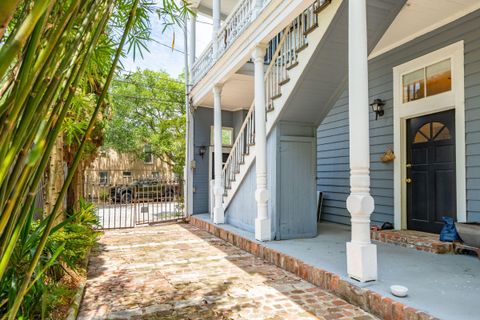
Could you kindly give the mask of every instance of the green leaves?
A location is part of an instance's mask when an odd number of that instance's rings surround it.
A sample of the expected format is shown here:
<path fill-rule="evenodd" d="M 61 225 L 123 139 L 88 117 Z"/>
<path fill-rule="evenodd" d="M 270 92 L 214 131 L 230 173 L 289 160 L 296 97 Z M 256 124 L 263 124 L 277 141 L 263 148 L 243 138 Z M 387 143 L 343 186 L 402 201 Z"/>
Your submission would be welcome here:
<path fill-rule="evenodd" d="M 154 156 L 160 159 L 172 168 L 176 173 L 181 174 L 184 162 L 185 134 L 184 85 L 181 81 L 171 78 L 167 73 L 148 70 L 139 71 L 118 77 L 113 83 L 110 94 L 112 99 L 112 119 L 106 124 L 105 145 L 123 153 L 133 153 L 141 160 L 145 144 L 151 145 Z"/>
<path fill-rule="evenodd" d="M 46 292 L 39 278 L 55 265 L 54 260 L 67 250 L 69 243 L 65 241 L 65 247 L 58 243 L 56 249 L 49 250 L 51 232 L 57 231 L 55 224 L 62 215 L 61 209 L 66 191 L 79 164 L 92 140 L 92 135 L 101 134 L 102 124 L 96 123 L 107 102 L 107 92 L 124 47 L 129 48 L 136 55 L 147 49 L 151 37 L 150 16 L 154 14 L 154 2 L 146 0 L 19 0 L 1 1 L 0 8 L 0 135 L 0 230 L 0 292 L 8 292 L 0 296 L 0 312 L 10 319 L 34 317 L 23 309 L 30 304 L 40 306 L 34 302 Z M 52 210 L 44 213 L 44 222 L 38 228 L 30 229 L 34 202 L 58 135 L 64 135 L 66 142 L 77 145 L 69 171 Z M 183 96 L 174 88 L 167 94 L 156 92 L 151 101 L 163 96 L 165 100 L 175 101 L 175 108 L 157 108 L 155 104 L 151 104 L 149 111 L 175 124 L 180 124 L 182 113 L 181 103 Z M 186 5 L 175 5 L 173 0 L 165 0 L 162 12 L 168 21 L 178 21 L 175 17 L 185 15 Z M 166 140 L 154 139 L 169 161 L 183 151 L 168 149 Z M 179 126 L 172 131 L 150 124 L 164 136 L 176 138 L 182 130 Z M 4 21 L 11 22 L 4 28 Z M 69 239 L 73 243 L 80 239 Z M 15 262 L 24 261 L 20 266 Z"/>

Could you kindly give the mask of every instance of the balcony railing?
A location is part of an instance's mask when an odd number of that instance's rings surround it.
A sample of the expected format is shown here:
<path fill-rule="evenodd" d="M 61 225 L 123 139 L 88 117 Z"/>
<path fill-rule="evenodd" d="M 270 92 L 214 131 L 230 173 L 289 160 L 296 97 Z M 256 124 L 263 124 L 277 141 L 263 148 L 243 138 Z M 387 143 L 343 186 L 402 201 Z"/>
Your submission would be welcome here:
<path fill-rule="evenodd" d="M 254 19 L 256 12 L 255 8 L 256 0 L 241 0 L 230 15 L 224 22 L 215 39 L 209 45 L 197 60 L 192 67 L 192 84 L 195 85 L 208 71 L 213 65 L 215 61 L 221 57 L 222 55 L 251 23 Z M 263 0 L 263 7 L 271 0 Z"/>

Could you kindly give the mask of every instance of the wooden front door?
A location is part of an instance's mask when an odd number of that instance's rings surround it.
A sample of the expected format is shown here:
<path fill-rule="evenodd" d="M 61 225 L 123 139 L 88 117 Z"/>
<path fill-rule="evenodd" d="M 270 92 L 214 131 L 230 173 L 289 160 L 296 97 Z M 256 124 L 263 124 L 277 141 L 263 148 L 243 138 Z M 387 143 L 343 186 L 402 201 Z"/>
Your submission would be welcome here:
<path fill-rule="evenodd" d="M 443 225 L 442 216 L 450 216 L 456 219 L 456 198 L 455 131 L 455 114 L 452 110 L 424 116 L 407 120 L 407 202 L 407 228 L 420 231 L 439 233 Z"/>

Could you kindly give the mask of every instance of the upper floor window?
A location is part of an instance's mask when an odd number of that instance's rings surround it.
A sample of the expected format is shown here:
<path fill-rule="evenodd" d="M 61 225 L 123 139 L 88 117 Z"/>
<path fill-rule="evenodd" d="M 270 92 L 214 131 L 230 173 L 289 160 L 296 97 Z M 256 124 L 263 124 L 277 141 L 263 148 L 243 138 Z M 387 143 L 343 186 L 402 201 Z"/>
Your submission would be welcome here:
<path fill-rule="evenodd" d="M 447 59 L 419 69 L 406 74 L 402 76 L 403 92 L 403 103 L 405 103 L 449 91 L 452 89 L 451 59 Z"/>
<path fill-rule="evenodd" d="M 123 171 L 123 178 L 128 181 L 130 181 L 132 177 L 132 172 L 130 171 Z"/>
<path fill-rule="evenodd" d="M 108 172 L 106 171 L 100 171 L 99 174 L 99 183 L 100 185 L 104 185 L 108 184 Z"/>
<path fill-rule="evenodd" d="M 230 147 L 233 145 L 234 141 L 233 142 L 234 137 L 233 132 L 233 128 L 229 127 L 222 127 L 222 146 L 225 147 Z M 215 144 L 214 143 L 214 128 L 212 125 L 211 130 L 211 145 Z"/>
<path fill-rule="evenodd" d="M 151 145 L 147 144 L 144 147 L 144 163 L 147 164 L 153 164 L 153 158 L 152 149 Z"/>

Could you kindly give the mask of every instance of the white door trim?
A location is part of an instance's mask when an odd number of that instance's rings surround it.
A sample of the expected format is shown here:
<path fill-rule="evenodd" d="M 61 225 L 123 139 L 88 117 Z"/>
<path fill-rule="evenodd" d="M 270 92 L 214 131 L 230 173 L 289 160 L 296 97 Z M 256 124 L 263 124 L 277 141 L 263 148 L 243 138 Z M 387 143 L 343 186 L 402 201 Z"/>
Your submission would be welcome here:
<path fill-rule="evenodd" d="M 456 152 L 456 183 L 457 205 L 457 219 L 461 222 L 466 222 L 466 176 L 465 153 L 465 113 L 464 82 L 464 42 L 460 41 L 393 68 L 394 98 L 394 152 L 396 156 L 394 163 L 394 221 L 395 229 L 406 229 L 407 211 L 406 185 L 404 182 L 406 178 L 406 119 L 448 110 L 455 110 Z M 441 94 L 405 103 L 402 97 L 402 75 L 430 65 L 449 58 L 451 59 L 452 73 L 452 90 Z"/>

